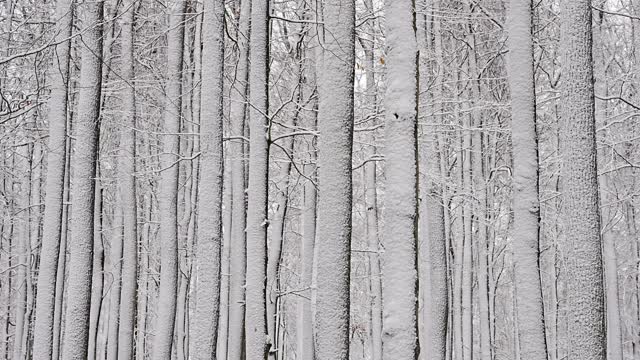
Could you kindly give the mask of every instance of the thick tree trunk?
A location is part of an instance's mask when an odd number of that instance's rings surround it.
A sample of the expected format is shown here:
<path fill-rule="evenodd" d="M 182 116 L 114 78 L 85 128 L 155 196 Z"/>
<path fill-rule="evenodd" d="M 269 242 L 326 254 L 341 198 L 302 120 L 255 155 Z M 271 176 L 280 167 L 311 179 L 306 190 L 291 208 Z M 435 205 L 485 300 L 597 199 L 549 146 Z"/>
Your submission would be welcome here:
<path fill-rule="evenodd" d="M 418 293 L 417 274 L 417 227 L 418 215 L 417 208 L 418 184 L 417 153 L 417 97 L 418 93 L 417 48 L 415 29 L 415 12 L 412 0 L 398 0 L 386 3 L 387 33 L 387 41 L 390 46 L 387 54 L 386 137 L 385 169 L 386 177 L 385 212 L 385 224 L 383 232 L 383 244 L 385 249 L 382 265 L 383 275 L 383 359 L 417 359 L 419 350 L 418 346 L 417 297 Z"/>
<path fill-rule="evenodd" d="M 68 293 L 65 321 L 65 329 L 63 345 L 63 358 L 70 360 L 83 360 L 87 358 L 91 293 L 94 229 L 94 208 L 96 163 L 98 151 L 98 145 L 102 75 L 103 28 L 103 0 L 86 3 L 83 25 L 88 29 L 83 36 L 83 47 L 81 68 L 78 113 L 75 124 L 75 147 L 72 197 L 73 203 L 71 225 L 70 258 L 69 264 Z"/>
<path fill-rule="evenodd" d="M 577 0 L 562 3 L 562 27 L 561 48 L 564 52 L 562 102 L 562 142 L 563 166 L 562 170 L 563 188 L 563 203 L 567 253 L 567 268 L 568 280 L 567 289 L 569 316 L 569 359 L 593 360 L 606 358 L 606 348 L 602 245 L 600 230 L 600 214 L 598 200 L 598 186 L 596 156 L 592 45 L 592 14 L 590 0 Z"/>
<path fill-rule="evenodd" d="M 352 182 L 353 108 L 355 1 L 327 0 L 323 6 L 324 26 L 320 29 L 322 42 L 319 77 L 319 98 L 318 127 L 320 134 L 318 142 L 319 192 L 316 255 L 316 274 L 317 289 L 314 325 L 316 340 L 316 360 L 345 360 L 349 358 L 350 302 L 349 286 L 350 282 L 350 258 L 352 195 Z"/>
<path fill-rule="evenodd" d="M 178 280 L 178 249 L 177 210 L 179 140 L 177 134 L 180 130 L 180 121 L 182 105 L 182 84 L 184 21 L 187 1 L 183 0 L 177 0 L 170 3 L 169 29 L 168 33 L 167 58 L 166 98 L 164 113 L 163 153 L 159 156 L 162 170 L 159 188 L 158 205 L 159 203 L 161 264 L 159 296 L 158 305 L 158 317 L 155 329 L 153 348 L 153 358 L 157 360 L 170 360 L 173 341 Z"/>
<path fill-rule="evenodd" d="M 54 316 L 56 289 L 56 278 L 59 254 L 61 250 L 61 234 L 63 205 L 64 179 L 65 175 L 67 112 L 69 63 L 71 41 L 63 41 L 55 47 L 54 63 L 49 73 L 49 86 L 52 88 L 48 115 L 49 129 L 49 141 L 48 145 L 45 205 L 43 229 L 36 300 L 36 312 L 34 328 L 33 358 L 38 359 L 46 359 L 51 358 L 53 350 Z M 59 29 L 55 39 L 64 39 L 70 36 L 72 31 L 73 15 L 72 0 L 59 0 L 56 4 L 56 18 Z"/>
<path fill-rule="evenodd" d="M 247 232 L 247 261 L 245 317 L 246 358 L 259 360 L 266 358 L 268 349 L 266 314 L 266 272 L 267 244 L 266 239 L 267 231 L 268 169 L 269 145 L 267 140 L 269 103 L 268 98 L 269 35 L 268 20 L 269 11 L 268 2 L 264 1 L 253 1 L 251 11 L 250 62 L 249 90 L 251 107 L 249 113 L 250 149 L 248 191 Z"/>
<path fill-rule="evenodd" d="M 538 141 L 536 129 L 536 111 L 534 69 L 532 23 L 532 1 L 511 0 L 510 4 L 509 23 L 509 45 L 510 53 L 508 58 L 512 113 L 512 143 L 514 194 L 513 204 L 514 214 L 514 225 L 513 242 L 516 297 L 516 312 L 518 320 L 518 345 L 523 359 L 546 360 L 548 355 L 545 331 L 544 310 L 540 268 L 540 252 L 539 248 L 540 220 L 538 155 Z"/>
<path fill-rule="evenodd" d="M 202 100 L 200 129 L 202 141 L 201 172 L 199 182 L 199 217 L 196 259 L 196 306 L 194 314 L 194 324 L 192 334 L 195 344 L 192 348 L 192 359 L 212 360 L 216 358 L 219 313 L 222 228 L 223 160 L 222 128 L 223 120 L 223 81 L 224 59 L 224 1 L 216 0 L 204 2 L 204 15 L 202 28 L 203 38 L 203 58 L 208 62 L 208 66 L 203 67 L 202 78 Z M 199 39 L 196 39 L 196 46 L 199 46 Z"/>

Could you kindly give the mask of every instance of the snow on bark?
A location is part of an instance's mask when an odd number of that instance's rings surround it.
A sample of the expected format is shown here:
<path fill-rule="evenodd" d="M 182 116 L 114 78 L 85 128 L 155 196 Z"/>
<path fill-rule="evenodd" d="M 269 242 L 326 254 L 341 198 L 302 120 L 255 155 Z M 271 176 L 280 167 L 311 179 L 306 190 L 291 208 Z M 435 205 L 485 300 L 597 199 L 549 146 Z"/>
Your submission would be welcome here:
<path fill-rule="evenodd" d="M 177 296 L 178 257 L 177 208 L 179 140 L 177 134 L 180 130 L 180 122 L 182 103 L 182 73 L 183 57 L 184 17 L 187 2 L 183 0 L 172 1 L 170 8 L 167 54 L 166 96 L 164 112 L 164 123 L 162 141 L 162 152 L 160 156 L 160 162 L 162 170 L 160 179 L 158 200 L 160 223 L 160 242 L 161 264 L 158 307 L 158 317 L 156 323 L 153 344 L 153 358 L 157 360 L 167 360 L 171 359 Z"/>
<path fill-rule="evenodd" d="M 569 315 L 568 326 L 569 336 L 569 359 L 592 360 L 606 358 L 606 346 L 602 246 L 599 214 L 595 127 L 592 42 L 592 17 L 590 0 L 563 1 L 561 9 L 561 49 L 563 49 L 561 150 L 563 158 L 562 175 L 563 186 L 562 191 L 567 257 L 567 270 L 568 278 L 567 291 Z"/>
<path fill-rule="evenodd" d="M 412 0 L 399 0 L 386 3 L 387 35 L 387 89 L 385 102 L 386 120 L 386 138 L 385 161 L 386 186 L 383 237 L 384 254 L 382 263 L 383 281 L 383 359 L 416 359 L 418 354 L 417 319 L 417 199 L 417 97 L 418 93 L 417 72 L 417 46 L 415 30 L 415 14 Z"/>
<path fill-rule="evenodd" d="M 123 5 L 127 11 L 123 14 L 121 35 L 122 41 L 122 63 L 121 74 L 127 83 L 123 91 L 123 125 L 120 134 L 119 175 L 120 196 L 123 215 L 123 234 L 121 274 L 121 281 L 118 342 L 118 359 L 132 359 L 134 354 L 134 340 L 137 304 L 138 250 L 137 213 L 137 199 L 135 179 L 136 135 L 136 104 L 134 64 L 134 31 L 135 5 L 134 0 L 126 0 Z"/>
<path fill-rule="evenodd" d="M 540 213 L 539 195 L 538 142 L 536 130 L 536 120 L 532 22 L 532 1 L 511 0 L 509 18 L 509 49 L 508 64 L 512 114 L 512 144 L 514 193 L 513 198 L 514 223 L 513 242 L 516 297 L 516 314 L 518 321 L 518 343 L 521 357 L 534 360 L 547 360 L 547 348 L 545 332 L 544 313 L 540 268 L 539 233 Z"/>
<path fill-rule="evenodd" d="M 191 333 L 195 342 L 191 358 L 204 360 L 216 358 L 216 352 L 220 295 L 220 283 L 222 228 L 223 160 L 222 126 L 223 122 L 224 22 L 224 0 L 205 1 L 202 30 L 203 46 L 202 55 L 209 65 L 203 67 L 202 76 L 202 99 L 200 128 L 202 149 L 201 162 L 201 170 L 198 187 L 199 194 L 198 201 L 198 234 L 196 258 L 196 306 L 194 314 L 194 323 Z"/>
<path fill-rule="evenodd" d="M 242 138 L 245 132 L 245 119 L 247 115 L 247 106 L 246 102 L 248 74 L 248 60 L 249 52 L 248 41 L 250 34 L 251 0 L 242 0 L 237 34 L 238 48 L 238 56 L 236 68 L 235 80 L 232 85 L 230 106 L 231 134 L 240 138 L 231 140 L 229 146 L 229 153 L 231 158 L 232 214 L 229 275 L 228 329 L 227 350 L 226 359 L 238 359 L 242 356 L 244 343 L 244 315 L 246 260 L 246 211 L 245 148 Z"/>
<path fill-rule="evenodd" d="M 49 130 L 45 203 L 42 239 L 37 290 L 32 354 L 35 359 L 46 359 L 51 358 L 53 350 L 53 331 L 55 300 L 56 278 L 60 249 L 63 205 L 67 119 L 67 111 L 70 41 L 65 41 L 55 46 L 54 62 L 48 74 L 49 78 L 48 82 L 51 88 L 51 96 L 49 100 L 49 112 L 48 116 Z M 56 4 L 56 11 L 55 16 L 59 29 L 55 39 L 65 39 L 71 35 L 73 18 L 72 0 L 59 0 Z"/>
<path fill-rule="evenodd" d="M 324 38 L 319 58 L 319 100 L 318 127 L 320 135 L 318 141 L 318 180 L 319 184 L 318 215 L 316 241 L 316 281 L 317 285 L 314 327 L 316 339 L 316 360 L 345 360 L 349 358 L 349 322 L 350 245 L 352 226 L 352 142 L 354 113 L 353 104 L 355 33 L 355 0 L 326 0 L 323 5 L 324 26 L 320 30 L 320 38 Z"/>
<path fill-rule="evenodd" d="M 268 23 L 269 7 L 267 1 L 253 1 L 251 9 L 250 60 L 249 90 L 251 107 L 249 113 L 250 150 L 249 165 L 248 194 L 247 229 L 247 257 L 245 319 L 246 353 L 246 358 L 259 360 L 266 358 L 268 349 L 268 340 L 266 318 L 266 291 L 267 229 L 268 171 L 269 145 L 267 140 L 268 118 L 268 98 L 269 32 Z"/>
<path fill-rule="evenodd" d="M 77 116 L 74 120 L 75 140 L 75 152 L 73 158 L 74 169 L 72 180 L 72 208 L 69 269 L 71 269 L 67 280 L 68 294 L 66 305 L 65 326 L 62 358 L 70 360 L 83 360 L 87 358 L 92 272 L 94 232 L 94 207 L 96 164 L 98 148 L 102 71 L 103 31 L 103 8 L 104 2 L 100 0 L 84 4 L 83 27 L 87 29 L 83 36 L 83 44 L 79 88 L 79 95 Z"/>
<path fill-rule="evenodd" d="M 118 342 L 119 320 L 120 301 L 121 291 L 121 276 L 123 248 L 123 223 L 122 202 L 119 201 L 114 204 L 112 227 L 113 227 L 113 235 L 110 242 L 111 246 L 111 250 L 109 255 L 111 268 L 110 269 L 110 286 L 108 291 L 109 299 L 108 331 L 107 336 L 107 349 L 106 360 L 117 360 L 118 356 Z M 117 196 L 120 196 L 117 190 Z"/>

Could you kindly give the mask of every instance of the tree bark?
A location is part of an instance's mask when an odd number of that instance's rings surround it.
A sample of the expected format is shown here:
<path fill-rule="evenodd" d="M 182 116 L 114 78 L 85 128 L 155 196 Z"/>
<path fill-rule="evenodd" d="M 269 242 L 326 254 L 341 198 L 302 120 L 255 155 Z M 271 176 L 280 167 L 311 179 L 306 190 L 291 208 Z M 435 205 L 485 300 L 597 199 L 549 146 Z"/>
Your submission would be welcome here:
<path fill-rule="evenodd" d="M 317 284 L 316 309 L 314 328 L 316 337 L 316 360 L 345 360 L 349 358 L 350 302 L 349 286 L 350 282 L 350 258 L 352 195 L 352 158 L 354 106 L 353 88 L 354 82 L 355 1 L 328 0 L 323 3 L 324 26 L 319 29 L 322 48 L 320 55 L 318 128 L 320 133 L 318 144 L 318 172 L 319 190 L 316 255 L 316 280 Z"/>
<path fill-rule="evenodd" d="M 92 272 L 94 236 L 94 210 L 96 163 L 98 151 L 98 145 L 102 75 L 103 28 L 103 0 L 86 3 L 83 25 L 88 29 L 83 36 L 83 45 L 78 106 L 78 114 L 75 120 L 75 148 L 72 196 L 73 202 L 71 225 L 70 254 L 69 265 L 70 269 L 68 281 L 68 294 L 65 321 L 65 330 L 63 344 L 63 358 L 71 360 L 83 360 L 87 358 Z"/>
<path fill-rule="evenodd" d="M 200 127 L 202 146 L 200 183 L 198 187 L 199 193 L 199 217 L 196 262 L 196 307 L 194 315 L 194 325 L 192 334 L 195 344 L 192 348 L 193 359 L 216 359 L 219 312 L 222 229 L 223 159 L 222 127 L 223 121 L 223 81 L 224 59 L 224 0 L 204 2 L 204 15 L 202 28 L 203 40 L 202 57 L 208 62 L 208 66 L 203 67 L 202 78 L 202 113 Z M 199 39 L 196 39 L 196 46 L 199 46 Z"/>
<path fill-rule="evenodd" d="M 567 274 L 569 274 L 567 289 L 569 316 L 569 359 L 593 360 L 606 358 L 606 346 L 602 247 L 598 198 L 598 189 L 595 128 L 592 41 L 592 21 L 591 0 L 577 0 L 562 3 L 561 48 L 564 52 L 563 60 L 562 117 L 562 145 L 563 165 L 562 169 L 564 218 L 567 250 Z"/>
<path fill-rule="evenodd" d="M 49 83 L 52 89 L 51 93 L 48 118 L 49 126 L 49 141 L 48 145 L 45 205 L 40 264 L 37 285 L 33 351 L 32 355 L 36 359 L 46 359 L 51 358 L 53 351 L 54 316 L 55 310 L 56 282 L 59 253 L 66 250 L 61 248 L 61 235 L 62 221 L 66 150 L 67 112 L 69 65 L 71 41 L 64 41 L 55 46 L 54 64 L 49 71 Z M 73 0 L 59 0 L 56 4 L 56 18 L 60 30 L 56 36 L 56 40 L 61 40 L 69 37 L 72 31 L 73 11 Z"/>
<path fill-rule="evenodd" d="M 167 53 L 167 73 L 165 90 L 166 94 L 164 117 L 163 153 L 159 156 L 162 170 L 160 180 L 158 202 L 159 206 L 161 263 L 160 282 L 158 306 L 158 319 L 156 323 L 153 347 L 153 358 L 157 360 L 170 360 L 173 341 L 178 280 L 178 248 L 177 211 L 179 140 L 177 135 L 180 130 L 180 122 L 182 106 L 182 84 L 184 21 L 187 2 L 183 0 L 171 1 L 170 8 Z"/>
<path fill-rule="evenodd" d="M 516 310 L 518 321 L 518 344 L 521 356 L 525 359 L 546 360 L 548 356 L 545 329 L 543 296 L 540 269 L 540 252 L 539 248 L 540 220 L 538 155 L 538 138 L 536 128 L 536 108 L 532 24 L 532 2 L 513 0 L 510 2 L 509 25 L 509 47 L 510 53 L 508 59 L 512 114 L 512 144 L 514 193 L 513 197 L 514 225 L 513 242 L 516 297 Z"/>

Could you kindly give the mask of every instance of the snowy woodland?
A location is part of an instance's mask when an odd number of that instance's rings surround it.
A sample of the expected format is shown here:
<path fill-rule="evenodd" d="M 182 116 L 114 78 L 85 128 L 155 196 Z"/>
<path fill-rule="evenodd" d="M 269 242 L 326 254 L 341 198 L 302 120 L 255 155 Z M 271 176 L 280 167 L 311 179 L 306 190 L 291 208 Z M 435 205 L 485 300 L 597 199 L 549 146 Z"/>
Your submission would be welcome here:
<path fill-rule="evenodd" d="M 0 360 L 609 360 L 640 359 L 640 0 L 0 0 Z"/>

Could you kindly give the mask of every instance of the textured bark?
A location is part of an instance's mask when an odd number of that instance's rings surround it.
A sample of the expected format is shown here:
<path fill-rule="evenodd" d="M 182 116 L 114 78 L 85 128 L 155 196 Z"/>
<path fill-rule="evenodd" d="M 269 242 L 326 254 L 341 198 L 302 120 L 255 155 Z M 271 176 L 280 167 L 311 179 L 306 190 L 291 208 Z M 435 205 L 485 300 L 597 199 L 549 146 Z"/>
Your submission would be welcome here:
<path fill-rule="evenodd" d="M 97 355 L 97 347 L 100 317 L 102 312 L 104 280 L 104 248 L 102 238 L 102 211 L 103 213 L 102 188 L 100 178 L 100 167 L 98 164 L 96 172 L 97 172 L 95 203 L 94 234 L 93 270 L 92 271 L 92 285 L 91 302 L 89 331 L 90 329 L 88 348 L 88 360 L 96 359 Z"/>
<path fill-rule="evenodd" d="M 370 310 L 371 324 L 371 351 L 373 360 L 382 360 L 382 276 L 380 266 L 380 241 L 377 198 L 377 167 L 375 161 L 369 161 L 364 166 L 365 203 L 366 211 L 366 234 L 369 253 L 370 290 L 371 294 Z M 373 44 L 370 40 L 361 39 L 360 43 L 364 49 L 367 93 L 367 104 L 372 110 L 373 120 L 377 119 L 377 100 L 376 93 Z M 370 159 L 376 155 L 375 145 L 366 148 L 366 158 Z M 375 138 L 372 131 L 366 141 L 371 144 L 375 144 Z M 372 3 L 368 0 L 367 9 L 373 9 Z"/>
<path fill-rule="evenodd" d="M 204 2 L 204 13 L 202 29 L 203 41 L 202 57 L 209 63 L 202 70 L 202 100 L 200 129 L 202 141 L 201 170 L 199 181 L 199 211 L 198 236 L 196 258 L 196 308 L 194 314 L 194 325 L 192 333 L 196 347 L 192 347 L 192 359 L 215 359 L 218 330 L 220 290 L 221 251 L 222 235 L 223 153 L 222 135 L 223 109 L 224 29 L 224 0 Z M 199 39 L 195 39 L 198 47 Z"/>
<path fill-rule="evenodd" d="M 514 0 L 510 1 L 509 25 L 509 47 L 510 53 L 508 59 L 512 114 L 512 144 L 514 193 L 513 197 L 514 225 L 513 242 L 516 297 L 516 312 L 518 320 L 518 344 L 522 359 L 546 360 L 548 355 L 545 331 L 544 310 L 540 268 L 539 236 L 540 232 L 539 176 L 538 165 L 538 139 L 536 129 L 536 111 L 534 69 L 532 23 L 532 2 Z"/>
<path fill-rule="evenodd" d="M 447 336 L 449 309 L 449 288 L 447 262 L 447 238 L 445 230 L 445 221 L 443 187 L 439 146 L 436 131 L 438 125 L 442 124 L 442 115 L 427 117 L 426 114 L 442 114 L 443 77 L 441 73 L 435 72 L 433 79 L 429 77 L 430 71 L 439 71 L 430 69 L 426 66 L 433 63 L 437 70 L 442 68 L 442 43 L 440 31 L 440 20 L 434 17 L 432 27 L 427 29 L 428 19 L 420 19 L 417 35 L 421 53 L 420 71 L 420 105 L 430 108 L 420 118 L 421 123 L 431 121 L 437 126 L 424 127 L 423 133 L 424 139 L 420 149 L 420 167 L 421 171 L 420 186 L 420 236 L 419 259 L 420 279 L 421 295 L 423 303 L 422 316 L 424 329 L 419 329 L 424 332 L 420 339 L 420 359 L 445 360 L 447 353 Z M 433 81 L 437 84 L 432 96 L 428 96 L 427 87 Z M 428 63 L 428 56 L 433 56 L 434 61 Z M 430 29 L 433 33 L 433 42 L 430 41 Z M 439 1 L 434 6 L 439 6 Z"/>
<path fill-rule="evenodd" d="M 83 360 L 87 358 L 88 343 L 94 233 L 94 207 L 96 164 L 98 144 L 102 74 L 103 28 L 103 0 L 85 4 L 85 16 L 82 23 L 87 30 L 83 36 L 83 46 L 80 76 L 80 83 L 78 113 L 74 123 L 75 137 L 74 171 L 72 181 L 72 196 L 73 206 L 72 210 L 69 267 L 68 288 L 62 358 L 70 360 Z"/>
<path fill-rule="evenodd" d="M 266 287 L 267 229 L 268 171 L 269 145 L 267 140 L 268 120 L 268 78 L 269 50 L 268 41 L 269 37 L 268 18 L 269 12 L 268 1 L 253 1 L 251 11 L 250 62 L 249 90 L 251 107 L 249 113 L 250 148 L 248 190 L 247 231 L 247 260 L 245 318 L 246 358 L 259 360 L 266 358 L 268 349 L 268 341 L 266 318 Z"/>
<path fill-rule="evenodd" d="M 14 298 L 12 306 L 14 313 L 13 323 L 14 327 L 13 352 L 12 359 L 21 360 L 24 358 L 24 350 L 23 345 L 24 331 L 27 326 L 26 319 L 27 293 L 27 263 L 30 259 L 29 248 L 29 177 L 27 173 L 29 169 L 28 158 L 28 146 L 19 144 L 20 140 L 17 136 L 14 140 L 17 149 L 14 153 L 14 159 L 12 167 L 22 174 L 24 174 L 22 180 L 15 179 L 12 185 L 12 190 L 14 193 L 14 200 L 17 206 L 18 214 L 14 220 L 12 238 L 12 254 L 14 259 L 15 275 L 13 276 Z"/>
<path fill-rule="evenodd" d="M 417 219 L 418 174 L 417 163 L 417 97 L 418 93 L 417 48 L 415 29 L 415 14 L 412 0 L 399 0 L 386 3 L 387 33 L 388 48 L 387 55 L 386 128 L 385 170 L 386 178 L 385 210 L 385 225 L 383 231 L 383 245 L 385 249 L 382 263 L 383 281 L 383 359 L 417 359 L 418 351 L 417 294 Z"/>
<path fill-rule="evenodd" d="M 319 186 L 318 215 L 316 243 L 316 280 L 317 284 L 316 309 L 314 324 L 316 347 L 316 360 L 345 360 L 349 358 L 349 334 L 350 326 L 349 311 L 350 255 L 352 195 L 352 166 L 353 106 L 355 1 L 329 0 L 324 2 L 323 9 L 324 26 L 319 30 L 322 43 L 319 67 L 319 98 L 318 127 L 320 134 L 318 141 L 318 176 Z"/>
<path fill-rule="evenodd" d="M 187 2 L 183 0 L 176 0 L 171 3 L 170 8 L 167 54 L 166 98 L 164 112 L 163 153 L 159 156 L 162 170 L 160 182 L 158 199 L 160 222 L 160 241 L 161 263 L 160 282 L 158 306 L 158 317 L 155 328 L 153 347 L 153 358 L 157 360 L 170 360 L 173 341 L 178 280 L 178 251 L 177 210 L 179 140 L 177 134 L 180 130 L 180 121 L 182 105 L 182 76 L 183 58 L 184 20 Z"/>
<path fill-rule="evenodd" d="M 240 359 L 243 353 L 244 335 L 244 313 L 246 261 L 246 203 L 245 192 L 246 186 L 245 175 L 244 144 L 242 139 L 233 139 L 230 144 L 232 183 L 232 220 L 230 252 L 229 301 L 228 314 L 229 320 L 227 350 L 227 359 L 231 360 Z M 238 57 L 236 69 L 236 76 L 231 94 L 232 99 L 230 104 L 231 130 L 231 135 L 242 138 L 245 132 L 245 119 L 247 114 L 246 95 L 247 97 L 248 64 L 251 6 L 251 0 L 242 0 L 237 36 L 238 42 Z"/>
<path fill-rule="evenodd" d="M 598 204 L 598 192 L 594 104 L 591 0 L 577 0 L 562 3 L 562 28 L 561 47 L 564 51 L 562 81 L 562 123 L 561 148 L 563 159 L 562 175 L 563 187 L 563 205 L 566 240 L 568 282 L 567 287 L 568 304 L 569 359 L 593 360 L 606 358 L 606 344 L 605 327 L 602 246 L 600 230 L 600 214 Z"/>
<path fill-rule="evenodd" d="M 63 41 L 55 47 L 54 63 L 49 73 L 49 84 L 52 89 L 51 93 L 48 118 L 49 126 L 49 141 L 48 145 L 45 205 L 40 264 L 37 284 L 36 309 L 32 355 L 36 359 L 47 359 L 52 357 L 53 347 L 53 342 L 56 287 L 56 278 L 59 254 L 61 250 L 61 236 L 66 150 L 67 111 L 70 41 Z M 72 0 L 59 0 L 56 4 L 56 18 L 60 30 L 55 39 L 63 39 L 71 36 L 73 17 Z"/>
<path fill-rule="evenodd" d="M 136 99 L 134 77 L 134 17 L 135 5 L 133 0 L 126 0 L 124 4 L 125 12 L 122 18 L 122 63 L 121 74 L 127 83 L 123 91 L 123 125 L 120 134 L 120 149 L 118 169 L 120 192 L 120 198 L 123 216 L 123 232 L 120 303 L 119 314 L 118 349 L 118 359 L 132 359 L 134 355 L 134 338 L 137 304 L 138 252 L 137 211 L 137 197 L 135 179 L 136 168 L 135 164 L 136 150 Z"/>
<path fill-rule="evenodd" d="M 118 356 L 118 342 L 119 320 L 120 301 L 121 291 L 121 278 L 123 247 L 123 223 L 124 219 L 122 211 L 122 202 L 120 201 L 114 204 L 112 227 L 113 227 L 113 235 L 110 244 L 111 249 L 109 254 L 110 264 L 110 280 L 108 289 L 109 302 L 108 325 L 107 341 L 106 360 L 117 360 Z M 121 196 L 117 190 L 117 197 Z"/>

